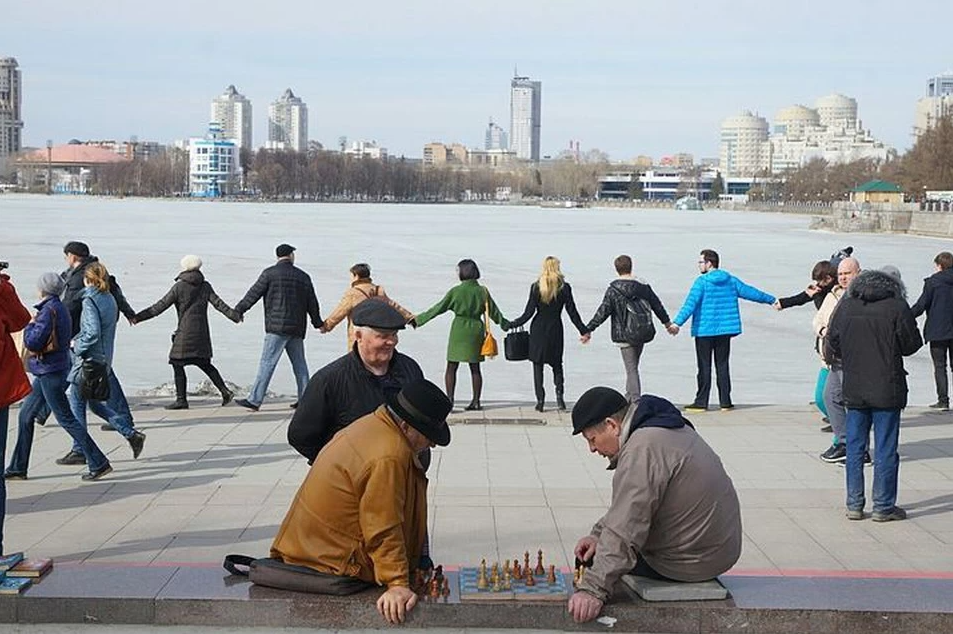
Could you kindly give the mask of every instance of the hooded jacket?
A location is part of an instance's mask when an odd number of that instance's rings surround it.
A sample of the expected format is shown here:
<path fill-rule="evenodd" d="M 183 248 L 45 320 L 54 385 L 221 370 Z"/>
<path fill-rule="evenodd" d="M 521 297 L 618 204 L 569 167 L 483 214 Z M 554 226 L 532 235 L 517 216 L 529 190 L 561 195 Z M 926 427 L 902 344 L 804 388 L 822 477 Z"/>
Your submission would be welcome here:
<path fill-rule="evenodd" d="M 76 383 L 80 380 L 82 361 L 88 359 L 111 366 L 113 359 L 118 312 L 115 299 L 111 293 L 101 291 L 94 287 L 87 287 L 84 292 L 81 311 L 79 331 L 73 340 L 74 363 L 68 376 L 69 382 Z"/>
<path fill-rule="evenodd" d="M 766 304 L 773 304 L 776 298 L 743 282 L 726 271 L 719 269 L 714 269 L 697 277 L 692 286 L 681 309 L 673 321 L 680 328 L 691 316 L 692 320 L 691 333 L 693 337 L 734 336 L 743 332 L 738 302 L 739 298 Z"/>
<path fill-rule="evenodd" d="M 169 356 L 170 361 L 190 359 L 209 359 L 213 357 L 208 317 L 208 305 L 210 304 L 229 319 L 237 324 L 240 320 L 241 316 L 218 296 L 199 270 L 181 272 L 168 293 L 154 305 L 138 313 L 135 317 L 137 321 L 144 321 L 159 315 L 173 305 L 176 309 L 178 320 Z"/>
<path fill-rule="evenodd" d="M 717 455 L 686 421 L 674 405 L 662 398 L 643 396 L 636 408 L 630 407 L 623 428 L 623 444 L 613 462 L 615 469 L 612 485 L 612 500 L 608 511 L 593 527 L 591 534 L 598 542 L 592 567 L 584 573 L 579 589 L 605 601 L 621 576 L 630 572 L 640 556 L 657 572 L 672 579 L 688 582 L 709 580 L 729 570 L 740 557 L 743 535 L 739 502 L 732 482 Z"/>
<path fill-rule="evenodd" d="M 633 278 L 620 278 L 612 281 L 607 289 L 602 302 L 586 327 L 586 331 L 592 332 L 607 319 L 611 317 L 611 339 L 614 343 L 627 344 L 631 338 L 624 332 L 626 303 L 642 300 L 647 301 L 652 311 L 662 324 L 667 325 L 671 322 L 669 315 L 651 286 Z"/>
<path fill-rule="evenodd" d="M 927 316 L 923 331 L 924 338 L 927 342 L 953 340 L 953 269 L 947 269 L 937 272 L 924 280 L 923 292 L 912 308 L 914 317 L 918 317 L 925 312 Z"/>
<path fill-rule="evenodd" d="M 914 316 L 905 299 L 905 288 L 900 281 L 881 271 L 871 270 L 861 272 L 850 285 L 830 320 L 825 349 L 825 358 L 829 364 L 839 364 L 843 369 L 843 397 L 846 407 L 856 409 L 876 408 L 885 409 L 901 409 L 906 406 L 908 389 L 902 357 L 914 354 L 923 344 Z"/>

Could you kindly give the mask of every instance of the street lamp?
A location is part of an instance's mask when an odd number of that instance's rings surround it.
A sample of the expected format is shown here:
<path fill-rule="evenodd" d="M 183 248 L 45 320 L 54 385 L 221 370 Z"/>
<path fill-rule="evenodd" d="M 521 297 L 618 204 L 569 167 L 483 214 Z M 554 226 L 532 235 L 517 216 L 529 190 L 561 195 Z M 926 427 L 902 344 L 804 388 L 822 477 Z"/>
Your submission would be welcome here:
<path fill-rule="evenodd" d="M 52 153 L 53 141 L 48 139 L 46 142 L 47 154 L 47 176 L 46 180 L 47 188 L 47 195 L 52 195 Z"/>

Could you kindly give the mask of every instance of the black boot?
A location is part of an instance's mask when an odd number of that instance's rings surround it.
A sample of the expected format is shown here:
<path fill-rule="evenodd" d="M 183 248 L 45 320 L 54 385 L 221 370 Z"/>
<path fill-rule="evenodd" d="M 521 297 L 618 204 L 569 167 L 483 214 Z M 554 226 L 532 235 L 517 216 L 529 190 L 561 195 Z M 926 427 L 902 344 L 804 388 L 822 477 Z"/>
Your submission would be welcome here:
<path fill-rule="evenodd" d="M 185 372 L 184 367 L 180 365 L 173 365 L 174 381 L 176 393 L 176 398 L 175 402 L 165 406 L 165 410 L 181 410 L 188 409 L 187 394 L 187 378 Z"/>
<path fill-rule="evenodd" d="M 189 409 L 189 405 L 187 401 L 183 399 L 181 400 L 177 399 L 176 401 L 165 406 L 164 409 L 169 410 L 182 410 Z"/>
<path fill-rule="evenodd" d="M 234 393 L 226 388 L 221 390 L 222 400 L 222 406 L 226 406 L 232 401 L 234 397 Z"/>
<path fill-rule="evenodd" d="M 537 401 L 537 402 L 535 406 L 535 410 L 538 412 L 543 412 L 544 410 L 544 402 L 542 401 Z"/>
<path fill-rule="evenodd" d="M 557 409 L 560 411 L 566 411 L 567 407 L 562 393 L 558 393 L 556 397 Z"/>
<path fill-rule="evenodd" d="M 562 365 L 561 363 L 553 366 L 553 371 L 556 397 L 557 407 L 558 411 L 566 411 L 567 409 L 564 397 L 564 374 Z"/>

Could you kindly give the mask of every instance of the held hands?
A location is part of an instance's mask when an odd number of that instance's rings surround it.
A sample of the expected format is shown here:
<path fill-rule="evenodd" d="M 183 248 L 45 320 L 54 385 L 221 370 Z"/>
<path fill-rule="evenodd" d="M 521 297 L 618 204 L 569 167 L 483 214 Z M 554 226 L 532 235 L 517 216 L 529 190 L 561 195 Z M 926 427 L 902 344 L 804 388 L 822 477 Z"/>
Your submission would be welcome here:
<path fill-rule="evenodd" d="M 588 622 L 598 617 L 604 605 L 603 601 L 583 591 L 577 591 L 571 597 L 568 604 L 568 612 L 572 615 L 575 622 L 580 623 Z"/>
<path fill-rule="evenodd" d="M 581 336 L 580 337 L 580 342 L 584 345 L 585 345 L 589 343 L 591 339 L 591 333 L 587 333 Z"/>
<path fill-rule="evenodd" d="M 779 311 L 783 310 L 779 300 L 775 300 L 775 301 L 772 305 L 772 306 L 775 310 Z"/>
<path fill-rule="evenodd" d="M 665 326 L 667 332 L 672 336 L 677 336 L 680 331 L 680 327 L 674 323 L 670 323 Z"/>
<path fill-rule="evenodd" d="M 394 586 L 387 589 L 377 601 L 377 608 L 379 613 L 383 616 L 385 620 L 392 624 L 398 624 L 403 623 L 407 615 L 417 603 L 418 597 L 410 588 L 402 586 Z"/>

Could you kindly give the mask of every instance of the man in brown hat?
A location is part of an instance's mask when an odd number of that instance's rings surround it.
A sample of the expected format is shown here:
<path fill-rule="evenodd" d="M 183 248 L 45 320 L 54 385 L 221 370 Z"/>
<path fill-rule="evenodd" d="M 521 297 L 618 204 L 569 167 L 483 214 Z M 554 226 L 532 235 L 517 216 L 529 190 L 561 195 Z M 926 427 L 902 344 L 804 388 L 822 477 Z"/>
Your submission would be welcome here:
<path fill-rule="evenodd" d="M 406 385 L 384 405 L 338 432 L 318 456 L 298 492 L 272 545 L 271 556 L 288 564 L 305 566 L 324 574 L 354 578 L 387 588 L 377 603 L 378 611 L 389 623 L 401 623 L 418 600 L 410 585 L 425 542 L 427 519 L 427 479 L 416 455 L 424 449 L 450 444 L 450 430 L 445 420 L 453 405 L 436 385 L 421 379 Z"/>
<path fill-rule="evenodd" d="M 608 387 L 594 387 L 581 396 L 572 410 L 573 434 L 582 434 L 591 449 L 609 460 L 609 469 L 614 471 L 610 509 L 592 528 L 591 534 L 580 539 L 575 548 L 576 558 L 591 565 L 567 605 L 576 622 L 595 620 L 620 577 L 625 574 L 677 582 L 696 582 L 710 580 L 731 568 L 741 555 L 742 531 L 739 504 L 734 487 L 719 458 L 672 403 L 658 396 L 644 395 L 631 405 L 623 395 Z"/>

